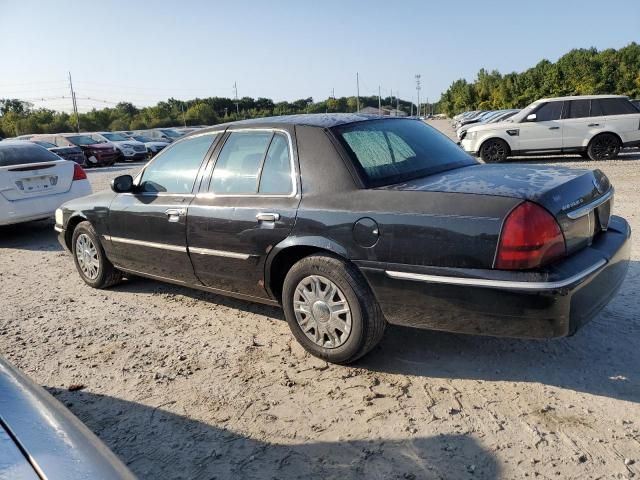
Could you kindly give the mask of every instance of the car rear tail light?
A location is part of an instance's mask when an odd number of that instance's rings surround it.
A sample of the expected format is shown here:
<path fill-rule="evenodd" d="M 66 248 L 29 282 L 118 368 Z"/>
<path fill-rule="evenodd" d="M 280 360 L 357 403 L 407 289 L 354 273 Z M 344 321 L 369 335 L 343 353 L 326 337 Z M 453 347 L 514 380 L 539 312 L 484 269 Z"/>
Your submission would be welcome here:
<path fill-rule="evenodd" d="M 82 167 L 78 164 L 74 164 L 74 168 L 73 181 L 88 179 L 86 173 Z"/>
<path fill-rule="evenodd" d="M 536 268 L 562 257 L 566 254 L 565 241 L 559 226 L 554 217 L 542 207 L 532 202 L 524 202 L 510 212 L 504 223 L 500 237 L 494 268 L 508 270 L 516 270 Z"/>

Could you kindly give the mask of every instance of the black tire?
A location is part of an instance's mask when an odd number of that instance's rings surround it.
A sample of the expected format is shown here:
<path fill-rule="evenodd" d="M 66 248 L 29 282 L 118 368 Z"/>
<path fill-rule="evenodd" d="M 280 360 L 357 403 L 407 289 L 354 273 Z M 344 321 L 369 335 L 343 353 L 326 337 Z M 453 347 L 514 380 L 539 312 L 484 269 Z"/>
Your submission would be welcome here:
<path fill-rule="evenodd" d="M 510 151 L 508 144 L 503 140 L 498 138 L 492 138 L 483 143 L 480 149 L 480 156 L 485 163 L 496 163 L 505 161 L 508 158 Z"/>
<path fill-rule="evenodd" d="M 284 281 L 282 301 L 286 319 L 295 338 L 310 354 L 332 363 L 343 364 L 351 363 L 369 352 L 382 338 L 386 325 L 386 321 L 378 304 L 366 281 L 356 267 L 338 258 L 327 255 L 315 254 L 300 260 L 289 270 Z M 306 335 L 298 321 L 294 307 L 294 300 L 301 297 L 298 288 L 304 280 L 318 277 L 331 282 L 339 289 L 334 298 L 344 298 L 350 311 L 351 328 L 346 337 L 339 346 L 329 347 L 320 345 Z M 316 325 L 320 325 L 315 316 L 315 309 L 311 319 Z M 334 320 L 330 317 L 324 328 Z"/>
<path fill-rule="evenodd" d="M 619 139 L 616 135 L 609 133 L 603 133 L 594 137 L 590 142 L 587 149 L 588 156 L 592 160 L 609 160 L 617 157 L 621 148 L 621 143 Z"/>
<path fill-rule="evenodd" d="M 98 236 L 90 222 L 84 221 L 77 225 L 73 232 L 72 241 L 72 252 L 76 269 L 85 283 L 94 288 L 101 289 L 107 288 L 120 282 L 122 278 L 121 272 L 116 269 L 106 256 Z M 84 272 L 80 262 L 88 261 L 85 255 L 81 261 L 82 254 L 78 255 L 78 250 L 82 248 L 79 242 L 80 236 L 84 236 L 82 240 L 83 242 L 87 239 L 93 244 L 95 251 L 95 257 L 97 261 L 97 268 L 94 276 L 94 269 L 86 268 Z"/>

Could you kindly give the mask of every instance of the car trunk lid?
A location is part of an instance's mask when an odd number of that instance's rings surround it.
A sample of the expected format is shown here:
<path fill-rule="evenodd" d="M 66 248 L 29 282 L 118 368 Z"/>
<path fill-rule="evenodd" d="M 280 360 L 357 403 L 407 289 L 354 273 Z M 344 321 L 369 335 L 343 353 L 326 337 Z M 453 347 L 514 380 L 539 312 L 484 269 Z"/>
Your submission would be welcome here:
<path fill-rule="evenodd" d="M 74 163 L 64 160 L 14 165 L 0 167 L 0 194 L 8 200 L 13 201 L 67 192 L 71 187 L 74 171 Z"/>
<path fill-rule="evenodd" d="M 613 205 L 613 190 L 606 175 L 599 170 L 579 169 L 538 165 L 511 165 L 477 165 L 455 169 L 393 185 L 379 188 L 412 191 L 435 191 L 511 197 L 535 202 L 547 209 L 556 219 L 564 235 L 568 254 L 590 245 L 599 232 L 606 230 Z"/>

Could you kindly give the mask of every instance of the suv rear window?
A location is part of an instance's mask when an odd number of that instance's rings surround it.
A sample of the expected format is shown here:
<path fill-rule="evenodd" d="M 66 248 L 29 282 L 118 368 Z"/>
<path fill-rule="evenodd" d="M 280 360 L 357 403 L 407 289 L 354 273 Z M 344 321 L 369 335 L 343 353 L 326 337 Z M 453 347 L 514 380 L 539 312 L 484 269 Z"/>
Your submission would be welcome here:
<path fill-rule="evenodd" d="M 0 167 L 20 165 L 25 165 L 35 163 L 48 162 L 61 160 L 61 158 L 42 147 L 29 143 L 23 145 L 16 143 L 2 142 L 0 145 Z"/>
<path fill-rule="evenodd" d="M 459 167 L 477 164 L 477 161 L 467 154 L 447 137 L 420 120 L 404 119 L 384 119 L 359 122 L 336 127 L 332 129 L 349 154 L 355 166 L 360 172 L 368 187 L 372 187 L 391 184 Z"/>

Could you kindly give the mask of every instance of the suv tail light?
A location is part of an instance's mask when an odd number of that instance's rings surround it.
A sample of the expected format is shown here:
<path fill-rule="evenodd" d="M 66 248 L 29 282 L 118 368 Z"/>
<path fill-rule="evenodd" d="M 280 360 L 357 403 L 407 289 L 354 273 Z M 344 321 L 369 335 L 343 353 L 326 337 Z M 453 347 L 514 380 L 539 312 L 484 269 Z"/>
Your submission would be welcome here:
<path fill-rule="evenodd" d="M 495 268 L 509 270 L 529 269 L 539 267 L 564 256 L 566 252 L 564 237 L 556 220 L 550 213 L 540 206 L 531 202 L 523 202 L 509 214 L 503 226 L 498 247 L 495 264 Z"/>
<path fill-rule="evenodd" d="M 82 167 L 79 164 L 75 163 L 74 166 L 74 172 L 72 181 L 73 180 L 74 181 L 87 179 L 87 177 L 86 173 Z"/>

